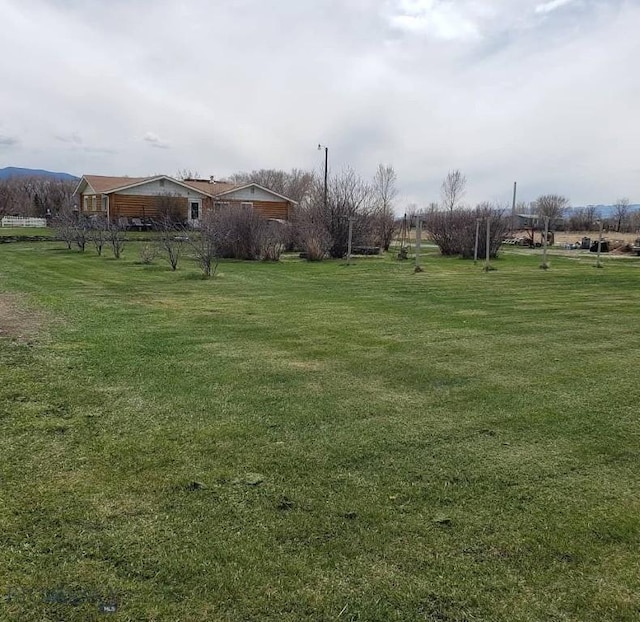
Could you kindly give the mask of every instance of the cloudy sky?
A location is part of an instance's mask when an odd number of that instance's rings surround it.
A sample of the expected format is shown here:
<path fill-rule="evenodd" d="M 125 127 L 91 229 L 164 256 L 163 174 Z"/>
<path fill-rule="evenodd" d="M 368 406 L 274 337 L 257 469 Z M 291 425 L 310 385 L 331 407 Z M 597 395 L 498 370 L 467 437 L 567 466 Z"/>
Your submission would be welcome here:
<path fill-rule="evenodd" d="M 565 193 L 574 204 L 608 203 L 623 195 L 640 203 L 640 0 L 259 0 L 0 0 L 0 166 L 21 166 L 79 173 L 143 175 L 189 169 L 221 178 L 235 171 L 259 168 L 322 168 L 318 142 L 328 146 L 332 171 L 348 165 L 370 177 L 380 161 L 396 167 L 403 203 L 438 200 L 440 183 L 449 169 L 460 168 L 469 179 L 467 201 L 494 200 L 509 202 L 513 181 L 518 180 L 522 201 L 547 192 Z"/>

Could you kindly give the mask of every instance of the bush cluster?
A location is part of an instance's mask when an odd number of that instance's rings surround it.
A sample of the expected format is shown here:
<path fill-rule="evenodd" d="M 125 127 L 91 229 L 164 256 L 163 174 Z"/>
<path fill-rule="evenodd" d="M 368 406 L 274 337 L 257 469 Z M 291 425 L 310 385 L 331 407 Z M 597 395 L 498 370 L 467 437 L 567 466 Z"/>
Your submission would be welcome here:
<path fill-rule="evenodd" d="M 425 217 L 425 228 L 443 255 L 474 258 L 477 224 L 480 223 L 478 243 L 478 256 L 484 258 L 486 254 L 486 239 L 487 223 L 490 223 L 489 230 L 489 254 L 491 258 L 495 258 L 508 228 L 508 222 L 501 210 L 493 208 L 487 204 L 483 204 L 472 210 L 459 208 L 451 210 L 432 209 Z"/>

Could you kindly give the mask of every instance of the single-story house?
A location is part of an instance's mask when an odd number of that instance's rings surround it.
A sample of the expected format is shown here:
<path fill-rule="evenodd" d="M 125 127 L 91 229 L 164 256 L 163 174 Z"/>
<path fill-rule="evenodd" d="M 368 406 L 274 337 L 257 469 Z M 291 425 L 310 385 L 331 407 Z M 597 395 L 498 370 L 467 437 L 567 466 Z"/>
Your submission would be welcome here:
<path fill-rule="evenodd" d="M 127 177 L 112 177 L 93 175 L 83 175 L 75 191 L 78 201 L 79 213 L 90 216 L 100 215 L 111 221 L 122 219 L 152 219 L 160 217 L 169 204 L 186 221 L 196 226 L 205 211 L 215 207 L 228 206 L 249 207 L 270 219 L 289 220 L 296 202 L 271 190 L 254 183 L 239 185 L 212 180 L 192 179 L 179 180 L 165 175 L 141 178 Z"/>

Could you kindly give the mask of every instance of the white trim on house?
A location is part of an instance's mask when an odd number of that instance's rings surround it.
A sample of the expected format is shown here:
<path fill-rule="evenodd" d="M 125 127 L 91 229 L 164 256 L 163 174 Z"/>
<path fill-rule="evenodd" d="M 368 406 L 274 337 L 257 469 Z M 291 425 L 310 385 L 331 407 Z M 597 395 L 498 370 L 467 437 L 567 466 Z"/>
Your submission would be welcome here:
<path fill-rule="evenodd" d="M 166 175 L 162 175 L 154 177 L 148 178 L 142 181 L 137 182 L 105 191 L 103 194 L 111 194 L 121 192 L 133 188 L 145 185 L 146 184 L 161 180 L 167 180 L 189 190 L 206 197 L 212 197 L 213 195 L 207 193 L 195 187 Z"/>
<path fill-rule="evenodd" d="M 78 184 L 75 189 L 73 195 L 82 194 L 87 194 L 86 190 L 88 189 L 89 190 L 88 194 L 97 194 L 93 188 L 91 186 L 84 176 L 83 176 L 78 183 Z M 80 192 L 80 189 L 83 183 L 86 184 L 85 192 Z"/>
<path fill-rule="evenodd" d="M 188 222 L 193 223 L 199 222 L 202 217 L 202 199 L 196 198 L 188 198 L 188 206 L 187 210 Z M 193 208 L 197 203 L 197 218 L 193 218 Z"/>
<path fill-rule="evenodd" d="M 237 192 L 253 187 L 258 188 L 270 194 L 286 201 L 293 204 L 297 204 L 297 202 L 287 197 L 267 188 L 260 185 L 256 183 L 250 183 L 243 186 L 239 186 L 229 190 L 213 195 L 215 198 L 219 197 L 236 192 Z"/>

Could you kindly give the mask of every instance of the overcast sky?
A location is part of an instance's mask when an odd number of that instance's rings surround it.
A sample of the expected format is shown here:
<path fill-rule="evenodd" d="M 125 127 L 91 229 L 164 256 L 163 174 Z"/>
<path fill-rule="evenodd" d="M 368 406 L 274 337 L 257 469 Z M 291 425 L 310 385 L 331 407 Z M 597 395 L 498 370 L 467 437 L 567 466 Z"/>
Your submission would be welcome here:
<path fill-rule="evenodd" d="M 331 171 L 349 165 L 368 178 L 380 161 L 395 166 L 402 196 L 398 211 L 409 201 L 422 205 L 439 198 L 439 185 L 449 169 L 460 168 L 469 179 L 467 201 L 510 201 L 513 181 L 518 180 L 522 201 L 550 192 L 566 194 L 574 205 L 611 202 L 621 195 L 640 203 L 640 0 L 258 0 L 0 0 L 0 166 L 21 166 L 70 172 L 115 175 L 173 174 L 184 168 L 221 178 L 235 171 L 259 168 L 322 168 L 318 143 L 328 145 Z"/>

